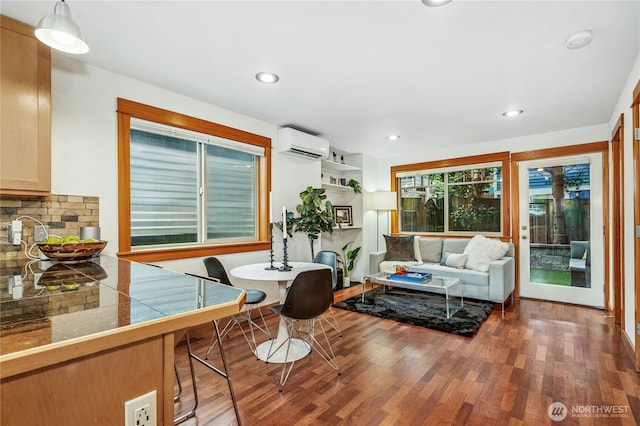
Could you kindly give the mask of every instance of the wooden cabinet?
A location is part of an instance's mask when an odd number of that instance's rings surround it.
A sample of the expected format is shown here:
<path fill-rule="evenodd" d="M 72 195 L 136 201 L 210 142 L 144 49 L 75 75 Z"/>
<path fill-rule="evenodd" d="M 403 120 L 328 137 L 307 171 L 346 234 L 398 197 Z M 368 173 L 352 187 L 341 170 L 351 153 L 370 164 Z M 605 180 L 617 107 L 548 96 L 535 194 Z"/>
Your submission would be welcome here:
<path fill-rule="evenodd" d="M 1 35 L 0 70 L 0 195 L 25 196 L 45 196 L 50 194 L 51 186 L 51 74 L 50 48 L 35 39 L 33 27 L 5 16 L 0 16 Z"/>

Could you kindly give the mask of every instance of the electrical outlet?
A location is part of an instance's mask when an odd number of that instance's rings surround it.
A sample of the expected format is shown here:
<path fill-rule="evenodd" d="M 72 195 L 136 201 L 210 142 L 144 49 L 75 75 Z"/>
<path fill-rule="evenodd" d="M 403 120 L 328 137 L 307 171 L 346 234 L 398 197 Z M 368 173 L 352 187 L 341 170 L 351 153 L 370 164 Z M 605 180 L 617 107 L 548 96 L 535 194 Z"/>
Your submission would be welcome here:
<path fill-rule="evenodd" d="M 45 225 L 46 226 L 36 225 L 34 228 L 34 242 L 42 242 L 46 240 L 48 236 L 49 230 L 49 226 Z"/>
<path fill-rule="evenodd" d="M 150 392 L 133 399 L 125 402 L 125 426 L 157 426 L 156 403 L 156 391 L 154 390 Z"/>
<path fill-rule="evenodd" d="M 11 294 L 14 299 L 21 299 L 23 296 L 23 284 L 21 275 L 15 275 L 9 277 L 8 282 L 8 286 L 9 294 Z"/>
<path fill-rule="evenodd" d="M 18 219 L 19 220 L 14 220 L 9 224 L 8 231 L 8 240 L 11 244 L 20 246 L 21 244 L 23 228 L 23 224 L 22 221 Z"/>
<path fill-rule="evenodd" d="M 149 409 L 150 409 L 149 405 L 146 405 L 142 407 L 135 410 L 134 416 L 136 421 L 136 425 L 143 426 L 147 426 L 151 424 L 150 415 Z M 153 421 L 154 425 L 155 426 L 155 421 L 154 423 Z"/>

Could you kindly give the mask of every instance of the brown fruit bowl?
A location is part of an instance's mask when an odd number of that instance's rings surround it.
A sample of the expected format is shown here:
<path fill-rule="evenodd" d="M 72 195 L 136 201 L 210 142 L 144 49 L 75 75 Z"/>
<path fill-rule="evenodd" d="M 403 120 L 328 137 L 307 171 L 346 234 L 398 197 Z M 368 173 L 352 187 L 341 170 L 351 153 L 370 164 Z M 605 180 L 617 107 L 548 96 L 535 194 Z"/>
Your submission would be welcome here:
<path fill-rule="evenodd" d="M 107 241 L 96 241 L 94 242 L 72 242 L 52 244 L 41 242 L 36 244 L 40 250 L 40 251 L 50 259 L 61 261 L 76 261 L 96 257 L 100 254 L 107 244 Z"/>

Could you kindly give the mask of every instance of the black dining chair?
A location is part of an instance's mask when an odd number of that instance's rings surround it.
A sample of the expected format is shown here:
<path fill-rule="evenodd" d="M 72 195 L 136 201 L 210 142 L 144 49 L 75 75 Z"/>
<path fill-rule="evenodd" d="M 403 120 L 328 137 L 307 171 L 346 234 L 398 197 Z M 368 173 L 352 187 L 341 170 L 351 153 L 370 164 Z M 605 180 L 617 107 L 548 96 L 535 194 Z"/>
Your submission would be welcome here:
<path fill-rule="evenodd" d="M 331 267 L 331 274 L 332 290 L 335 290 L 337 287 L 337 277 L 338 279 L 337 270 L 338 269 L 337 262 L 337 253 L 333 251 L 328 251 L 324 250 L 318 252 L 314 258 L 313 263 L 325 264 Z M 340 337 L 342 337 L 342 332 L 337 320 L 333 311 L 332 306 L 329 307 L 329 312 L 332 318 L 333 322 L 327 319 L 325 315 L 322 316 L 329 325 L 337 331 Z M 333 298 L 331 304 L 333 306 Z"/>
<path fill-rule="evenodd" d="M 333 291 L 331 277 L 331 271 L 327 269 L 304 271 L 298 274 L 291 285 L 284 302 L 270 307 L 271 311 L 281 317 L 285 322 L 288 336 L 278 347 L 270 348 L 267 360 L 286 345 L 285 361 L 283 365 L 280 381 L 279 391 L 282 392 L 284 385 L 290 374 L 295 362 L 295 356 L 292 361 L 288 362 L 292 339 L 301 339 L 311 352 L 315 353 L 341 374 L 336 358 L 321 321 L 317 321 L 331 306 L 333 299 Z M 315 337 L 316 323 L 320 328 L 326 344 L 326 350 Z"/>
<path fill-rule="evenodd" d="M 223 328 L 221 332 L 221 339 L 228 335 L 234 326 L 238 326 L 253 353 L 257 354 L 256 349 L 257 345 L 255 337 L 254 329 L 261 331 L 270 339 L 271 335 L 259 305 L 265 300 L 267 296 L 265 292 L 253 289 L 245 289 L 246 295 L 246 299 L 245 304 L 241 312 L 237 315 L 231 316 L 228 322 Z M 209 277 L 225 285 L 233 286 L 228 276 L 224 267 L 218 258 L 214 257 L 208 257 L 203 259 Z M 262 322 L 262 327 L 252 320 L 252 313 L 257 310 Z M 205 360 L 213 348 L 217 343 L 217 339 L 213 336 L 210 344 L 205 356 Z M 246 320 L 251 338 L 249 339 L 242 325 Z"/>

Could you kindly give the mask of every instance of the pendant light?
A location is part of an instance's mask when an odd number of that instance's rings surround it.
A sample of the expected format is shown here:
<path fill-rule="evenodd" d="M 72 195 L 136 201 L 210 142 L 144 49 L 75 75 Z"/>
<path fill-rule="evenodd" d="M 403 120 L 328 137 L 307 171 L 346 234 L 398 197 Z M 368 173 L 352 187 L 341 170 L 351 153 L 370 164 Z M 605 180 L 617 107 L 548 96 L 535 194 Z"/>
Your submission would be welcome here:
<path fill-rule="evenodd" d="M 86 41 L 86 37 L 79 27 L 71 18 L 71 12 L 69 6 L 62 0 L 56 2 L 53 14 L 47 15 L 41 19 L 35 31 L 36 37 L 45 44 L 55 49 L 65 52 L 75 54 L 83 54 L 89 52 L 89 47 Z"/>
<path fill-rule="evenodd" d="M 446 4 L 452 1 L 453 0 L 422 0 L 422 3 L 427 6 L 432 7 L 438 7 Z"/>

